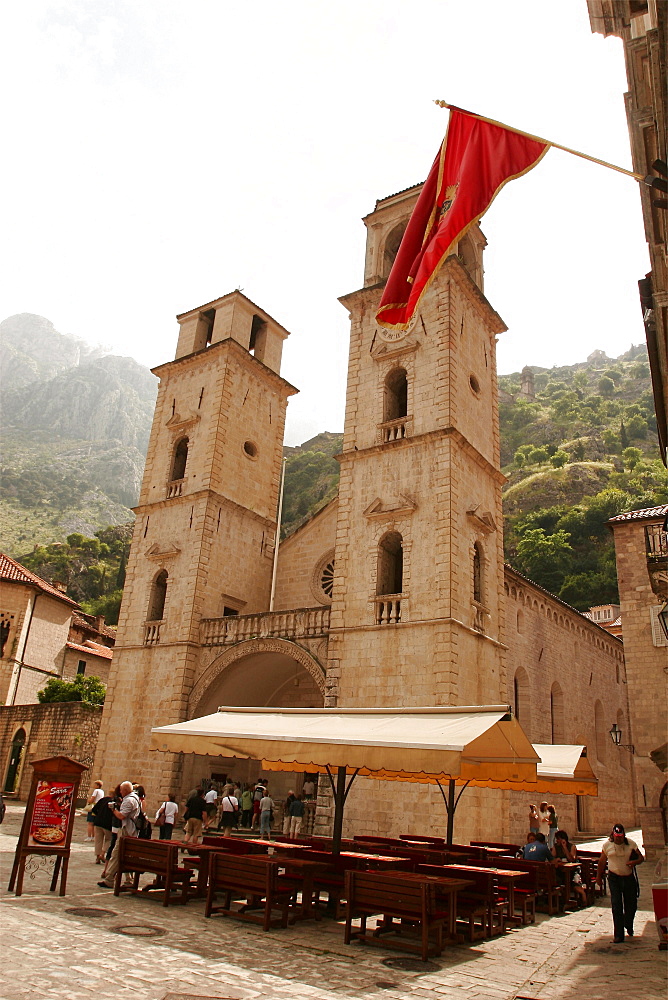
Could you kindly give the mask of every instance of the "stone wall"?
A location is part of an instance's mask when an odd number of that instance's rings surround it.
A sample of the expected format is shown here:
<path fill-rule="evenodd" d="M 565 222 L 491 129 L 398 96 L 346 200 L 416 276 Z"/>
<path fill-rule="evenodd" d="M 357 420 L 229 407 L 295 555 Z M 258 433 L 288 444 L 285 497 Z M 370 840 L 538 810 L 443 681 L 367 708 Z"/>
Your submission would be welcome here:
<path fill-rule="evenodd" d="M 630 726 L 623 729 L 623 742 L 634 744 L 637 782 L 636 799 L 638 807 L 643 810 L 643 833 L 647 832 L 647 844 L 651 850 L 663 848 L 664 831 L 660 816 L 660 797 L 666 783 L 666 776 L 650 759 L 649 754 L 666 742 L 666 720 L 668 716 L 668 646 L 659 644 L 664 641 L 657 628 L 652 629 L 652 613 L 661 603 L 652 589 L 647 564 L 644 530 L 648 520 L 613 521 L 622 624 L 631 710 Z M 651 820 L 650 811 L 655 810 L 656 816 Z"/>
<path fill-rule="evenodd" d="M 15 798 L 25 801 L 29 793 L 33 772 L 29 765 L 30 761 L 63 754 L 92 768 L 102 712 L 101 708 L 78 702 L 65 702 L 48 704 L 29 704 L 0 707 L 0 761 L 2 765 L 2 788 L 5 788 L 8 765 L 13 740 L 21 728 L 26 733 L 25 747 L 19 773 L 19 779 Z M 93 778 L 90 770 L 83 773 L 80 788 L 80 796 L 85 801 Z"/>
<path fill-rule="evenodd" d="M 274 609 L 279 610 L 314 606 L 318 604 L 329 604 L 331 599 L 321 588 L 322 571 L 334 557 L 334 547 L 336 534 L 337 500 L 333 501 L 281 543 L 279 548 Z"/>

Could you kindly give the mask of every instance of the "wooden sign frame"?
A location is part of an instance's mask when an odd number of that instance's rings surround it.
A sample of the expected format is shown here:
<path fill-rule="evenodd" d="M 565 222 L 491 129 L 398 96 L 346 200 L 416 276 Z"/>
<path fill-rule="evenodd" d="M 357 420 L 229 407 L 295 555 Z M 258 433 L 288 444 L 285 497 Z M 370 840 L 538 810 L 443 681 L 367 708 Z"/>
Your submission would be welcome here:
<path fill-rule="evenodd" d="M 33 769 L 33 777 L 14 860 L 8 890 L 18 896 L 22 894 L 26 860 L 31 855 L 46 856 L 51 855 L 56 857 L 50 891 L 55 891 L 60 873 L 60 896 L 65 895 L 70 849 L 78 790 L 82 775 L 88 767 L 68 757 L 58 756 L 29 762 Z"/>

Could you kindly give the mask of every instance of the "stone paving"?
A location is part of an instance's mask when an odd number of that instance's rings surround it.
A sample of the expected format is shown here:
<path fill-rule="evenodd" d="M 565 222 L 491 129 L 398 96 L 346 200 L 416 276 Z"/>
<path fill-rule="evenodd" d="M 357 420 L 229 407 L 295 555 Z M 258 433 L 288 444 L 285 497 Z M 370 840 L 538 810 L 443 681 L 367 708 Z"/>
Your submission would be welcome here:
<path fill-rule="evenodd" d="M 538 916 L 537 923 L 473 945 L 451 946 L 424 967 L 418 960 L 410 970 L 393 965 L 405 957 L 397 951 L 343 944 L 343 924 L 328 919 L 264 933 L 259 926 L 220 918 L 204 919 L 203 900 L 162 908 L 160 894 L 148 898 L 118 897 L 96 886 L 101 868 L 95 865 L 91 844 L 84 844 L 85 822 L 77 818 L 66 897 L 48 892 L 49 875 L 43 871 L 25 879 L 23 896 L 17 898 L 6 892 L 23 807 L 11 805 L 0 831 L 0 921 L 2 950 L 0 1000 L 45 1000 L 55 998 L 70 1000 L 246 1000 L 381 1000 L 617 1000 L 666 1000 L 666 952 L 660 952 L 651 907 L 651 865 L 641 866 L 644 883 L 633 941 L 613 946 L 608 897 L 588 909 L 558 917 Z M 102 916 L 84 916 L 69 912 L 76 907 L 103 909 Z"/>

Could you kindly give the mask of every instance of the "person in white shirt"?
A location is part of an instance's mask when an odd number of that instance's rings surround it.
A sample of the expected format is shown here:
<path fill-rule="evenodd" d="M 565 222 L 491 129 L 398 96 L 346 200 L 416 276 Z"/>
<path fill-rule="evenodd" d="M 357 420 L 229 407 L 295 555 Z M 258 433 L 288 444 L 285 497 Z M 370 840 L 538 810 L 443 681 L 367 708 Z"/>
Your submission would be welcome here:
<path fill-rule="evenodd" d="M 85 808 L 89 809 L 87 816 L 87 835 L 85 839 L 86 842 L 94 842 L 94 837 L 95 827 L 91 810 L 105 794 L 102 785 L 102 781 L 96 780 L 94 783 L 94 788 L 88 798 Z"/>
<path fill-rule="evenodd" d="M 159 808 L 155 816 L 156 824 L 161 816 L 165 818 L 163 824 L 159 826 L 159 840 L 171 840 L 175 822 L 179 811 L 175 796 L 170 794 L 168 798 Z"/>
<path fill-rule="evenodd" d="M 218 791 L 212 783 L 204 797 L 207 808 L 206 809 L 205 829 L 208 829 L 215 821 L 217 814 L 217 807 Z"/>
<path fill-rule="evenodd" d="M 596 883 L 601 888 L 603 874 L 607 862 L 614 933 L 614 943 L 624 943 L 625 930 L 629 938 L 634 936 L 634 919 L 637 908 L 638 885 L 635 867 L 645 860 L 636 842 L 626 837 L 623 825 L 615 823 L 609 838 L 604 844 L 598 861 Z"/>
<path fill-rule="evenodd" d="M 237 797 L 231 794 L 228 794 L 222 797 L 222 804 L 221 823 L 219 829 L 222 828 L 223 832 L 223 836 L 230 836 L 232 828 L 236 825 L 236 821 L 239 807 L 239 803 Z"/>

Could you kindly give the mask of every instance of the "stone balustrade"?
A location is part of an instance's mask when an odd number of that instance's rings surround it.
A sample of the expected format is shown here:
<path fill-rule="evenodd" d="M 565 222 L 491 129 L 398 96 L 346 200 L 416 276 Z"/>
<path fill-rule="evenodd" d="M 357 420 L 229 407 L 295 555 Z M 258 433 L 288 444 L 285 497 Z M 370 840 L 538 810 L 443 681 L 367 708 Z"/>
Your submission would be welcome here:
<path fill-rule="evenodd" d="M 380 426 L 383 443 L 399 440 L 409 436 L 409 425 L 412 420 L 412 416 L 406 416 L 401 418 L 384 422 Z"/>
<path fill-rule="evenodd" d="M 203 646 L 231 645 L 252 638 L 277 638 L 294 639 L 327 635 L 329 628 L 330 609 L 328 605 L 318 607 L 244 615 L 233 615 L 220 618 L 203 619 L 200 624 L 200 641 Z"/>
<path fill-rule="evenodd" d="M 177 480 L 174 480 L 167 484 L 166 499 L 170 499 L 175 497 L 179 497 L 182 495 L 183 489 L 187 480 L 185 478 Z"/>
<path fill-rule="evenodd" d="M 144 645 L 151 645 L 159 643 L 160 639 L 160 632 L 163 620 L 158 621 L 148 621 L 144 623 Z"/>

